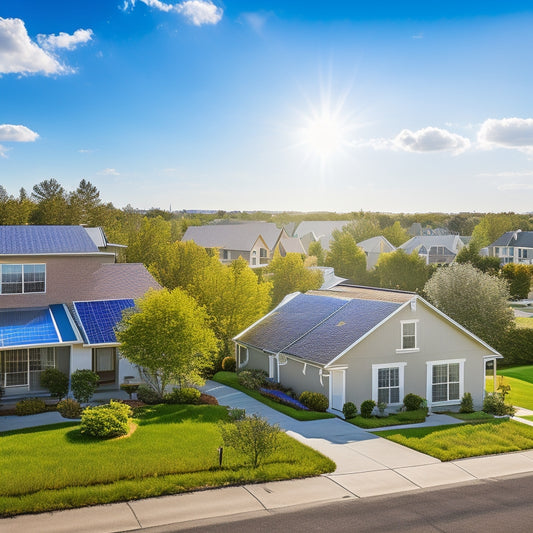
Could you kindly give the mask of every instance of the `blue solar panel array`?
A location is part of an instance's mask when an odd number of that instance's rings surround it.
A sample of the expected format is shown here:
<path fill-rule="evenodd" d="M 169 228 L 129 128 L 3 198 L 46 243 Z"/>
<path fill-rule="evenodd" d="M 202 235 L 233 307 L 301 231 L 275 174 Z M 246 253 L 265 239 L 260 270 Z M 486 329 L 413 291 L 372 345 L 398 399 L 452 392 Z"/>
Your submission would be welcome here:
<path fill-rule="evenodd" d="M 0 226 L 0 254 L 18 254 L 61 253 L 85 253 L 98 252 L 98 248 L 89 236 L 86 230 L 80 226 L 33 226 Z"/>
<path fill-rule="evenodd" d="M 88 344 L 115 343 L 116 339 L 114 328 L 121 319 L 123 310 L 134 306 L 134 299 L 122 299 L 120 300 L 111 300 L 80 302 L 74 302 L 74 306 L 78 316 Z"/>
<path fill-rule="evenodd" d="M 299 294 L 288 302 L 280 307 L 239 338 L 241 342 L 275 353 L 282 350 L 347 303 L 346 300 L 330 297 Z"/>
<path fill-rule="evenodd" d="M 65 308 L 62 304 L 54 304 L 50 305 L 50 309 L 54 318 L 58 331 L 59 329 L 60 336 L 63 342 L 73 342 L 77 340 L 76 334 L 67 315 L 67 312 Z"/>
<path fill-rule="evenodd" d="M 60 340 L 52 319 L 49 308 L 43 309 L 13 310 L 0 312 L 0 346 L 3 347 L 58 343 Z"/>

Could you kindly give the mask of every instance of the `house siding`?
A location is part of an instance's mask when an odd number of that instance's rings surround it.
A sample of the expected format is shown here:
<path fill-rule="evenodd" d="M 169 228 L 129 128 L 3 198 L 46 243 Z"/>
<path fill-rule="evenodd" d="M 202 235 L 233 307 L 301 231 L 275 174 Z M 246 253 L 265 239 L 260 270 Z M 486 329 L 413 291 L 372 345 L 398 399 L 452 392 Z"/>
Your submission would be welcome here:
<path fill-rule="evenodd" d="M 304 361 L 287 358 L 287 364 L 279 366 L 280 374 L 280 382 L 293 389 L 296 393 L 300 394 L 304 391 L 308 391 L 321 393 L 329 396 L 329 381 L 326 376 L 327 372 L 324 373 L 321 385 L 320 378 L 320 368 L 307 364 L 305 368 L 305 376 L 303 373 L 304 365 Z"/>

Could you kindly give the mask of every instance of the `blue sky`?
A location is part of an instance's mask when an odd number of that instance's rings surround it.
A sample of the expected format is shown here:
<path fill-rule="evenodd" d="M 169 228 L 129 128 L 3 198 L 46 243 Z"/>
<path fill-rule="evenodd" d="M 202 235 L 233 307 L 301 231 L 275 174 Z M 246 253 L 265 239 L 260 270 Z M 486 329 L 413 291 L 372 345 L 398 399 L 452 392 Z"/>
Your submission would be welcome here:
<path fill-rule="evenodd" d="M 533 7 L 530 1 L 402 2 L 225 1 L 191 0 L 95 0 L 88 2 L 25 0 L 4 0 L 0 7 L 0 183 L 12 194 L 53 176 L 70 191 L 85 177 L 100 189 L 102 198 L 120 207 L 191 209 L 235 209 L 423 212 L 432 211 L 531 211 L 533 194 L 533 65 Z"/>

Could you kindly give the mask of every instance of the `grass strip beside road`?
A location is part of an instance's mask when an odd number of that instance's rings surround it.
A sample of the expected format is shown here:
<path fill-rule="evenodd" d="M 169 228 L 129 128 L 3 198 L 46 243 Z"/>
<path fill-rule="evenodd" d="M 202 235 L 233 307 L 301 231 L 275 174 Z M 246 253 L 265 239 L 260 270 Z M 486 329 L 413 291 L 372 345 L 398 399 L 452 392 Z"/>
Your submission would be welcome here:
<path fill-rule="evenodd" d="M 24 513 L 48 511 L 151 497 L 213 487 L 313 476 L 335 470 L 335 464 L 329 459 L 282 433 L 282 445 L 257 470 L 247 466 L 245 458 L 236 450 L 224 447 L 222 468 L 218 464 L 218 447 L 223 445 L 218 423 L 227 420 L 227 409 L 220 406 L 158 405 L 140 409 L 136 421 L 138 429 L 128 438 L 99 440 L 83 436 L 80 432 L 78 423 L 66 423 L 1 433 L 2 451 L 0 455 L 0 469 L 2 476 L 0 487 L 0 517 Z"/>
<path fill-rule="evenodd" d="M 426 409 L 418 409 L 420 410 L 402 412 L 389 414 L 389 416 L 380 418 L 378 417 L 364 418 L 359 415 L 346 421 L 364 429 L 372 429 L 398 425 L 420 423 L 425 421 L 426 417 Z"/>
<path fill-rule="evenodd" d="M 514 421 L 506 419 L 495 419 L 489 422 L 473 424 L 464 423 L 457 425 L 380 431 L 379 435 L 400 444 L 432 456 L 443 461 L 449 461 L 463 458 L 524 450 L 533 448 L 533 427 Z"/>
<path fill-rule="evenodd" d="M 275 410 L 300 421 L 306 421 L 330 418 L 335 418 L 334 414 L 312 411 L 299 410 L 277 402 L 264 396 L 258 391 L 249 389 L 241 385 L 238 380 L 237 373 L 231 372 L 219 371 L 212 379 L 212 380 L 240 391 Z"/>

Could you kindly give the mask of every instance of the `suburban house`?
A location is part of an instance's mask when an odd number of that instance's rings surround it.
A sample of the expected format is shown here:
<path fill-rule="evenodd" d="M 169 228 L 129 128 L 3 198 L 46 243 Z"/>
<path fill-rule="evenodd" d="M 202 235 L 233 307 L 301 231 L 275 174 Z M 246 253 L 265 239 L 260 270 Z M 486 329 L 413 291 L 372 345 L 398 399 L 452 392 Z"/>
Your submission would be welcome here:
<path fill-rule="evenodd" d="M 323 250 L 328 251 L 330 242 L 332 238 L 332 234 L 334 230 L 340 230 L 351 221 L 345 220 L 343 221 L 302 221 L 293 231 L 292 237 L 298 237 L 301 241 L 306 253 L 308 252 L 310 243 L 319 241 Z"/>
<path fill-rule="evenodd" d="M 219 224 L 200 226 L 189 226 L 182 238 L 182 242 L 191 241 L 209 250 L 218 249 L 221 262 L 228 263 L 241 257 L 252 267 L 267 265 L 272 258 L 273 253 L 281 238 L 287 237 L 283 229 L 279 229 L 275 224 L 264 222 L 255 222 L 251 223 Z"/>
<path fill-rule="evenodd" d="M 305 390 L 323 393 L 328 397 L 330 410 L 339 414 L 345 402 L 352 401 L 358 406 L 367 399 L 386 403 L 391 407 L 400 407 L 406 393 L 414 393 L 426 398 L 429 408 L 446 410 L 456 408 L 465 392 L 470 392 L 476 406 L 481 407 L 484 396 L 486 371 L 496 374 L 496 361 L 502 355 L 416 294 L 354 286 L 338 286 L 326 291 L 290 294 L 272 311 L 235 337 L 238 369 L 261 369 L 267 371 L 270 378 L 300 393 Z"/>
<path fill-rule="evenodd" d="M 401 245 L 399 248 L 404 250 L 408 255 L 416 251 L 418 255 L 424 258 L 427 264 L 448 264 L 453 262 L 458 252 L 464 247 L 464 243 L 458 235 L 433 235 L 429 236 L 416 236 Z"/>
<path fill-rule="evenodd" d="M 533 231 L 525 231 L 518 230 L 505 233 L 488 247 L 489 252 L 489 256 L 499 257 L 502 264 L 513 263 L 533 264 Z"/>
<path fill-rule="evenodd" d="M 160 289 L 159 284 L 155 281 L 142 264 L 115 263 L 115 252 L 101 251 L 86 228 L 79 226 L 0 226 L 0 384 L 5 390 L 6 396 L 21 396 L 44 392 L 40 384 L 40 373 L 53 366 L 69 375 L 78 369 L 91 369 L 99 374 L 101 387 L 116 388 L 129 375 L 136 377 L 138 372 L 130 363 L 119 358 L 114 327 L 121 318 L 123 309 L 134 307 L 134 299 L 141 297 L 150 289 Z"/>
<path fill-rule="evenodd" d="M 361 248 L 365 252 L 367 265 L 367 270 L 371 270 L 377 263 L 381 254 L 393 252 L 397 249 L 385 237 L 381 236 L 376 236 L 357 243 L 357 246 Z"/>

